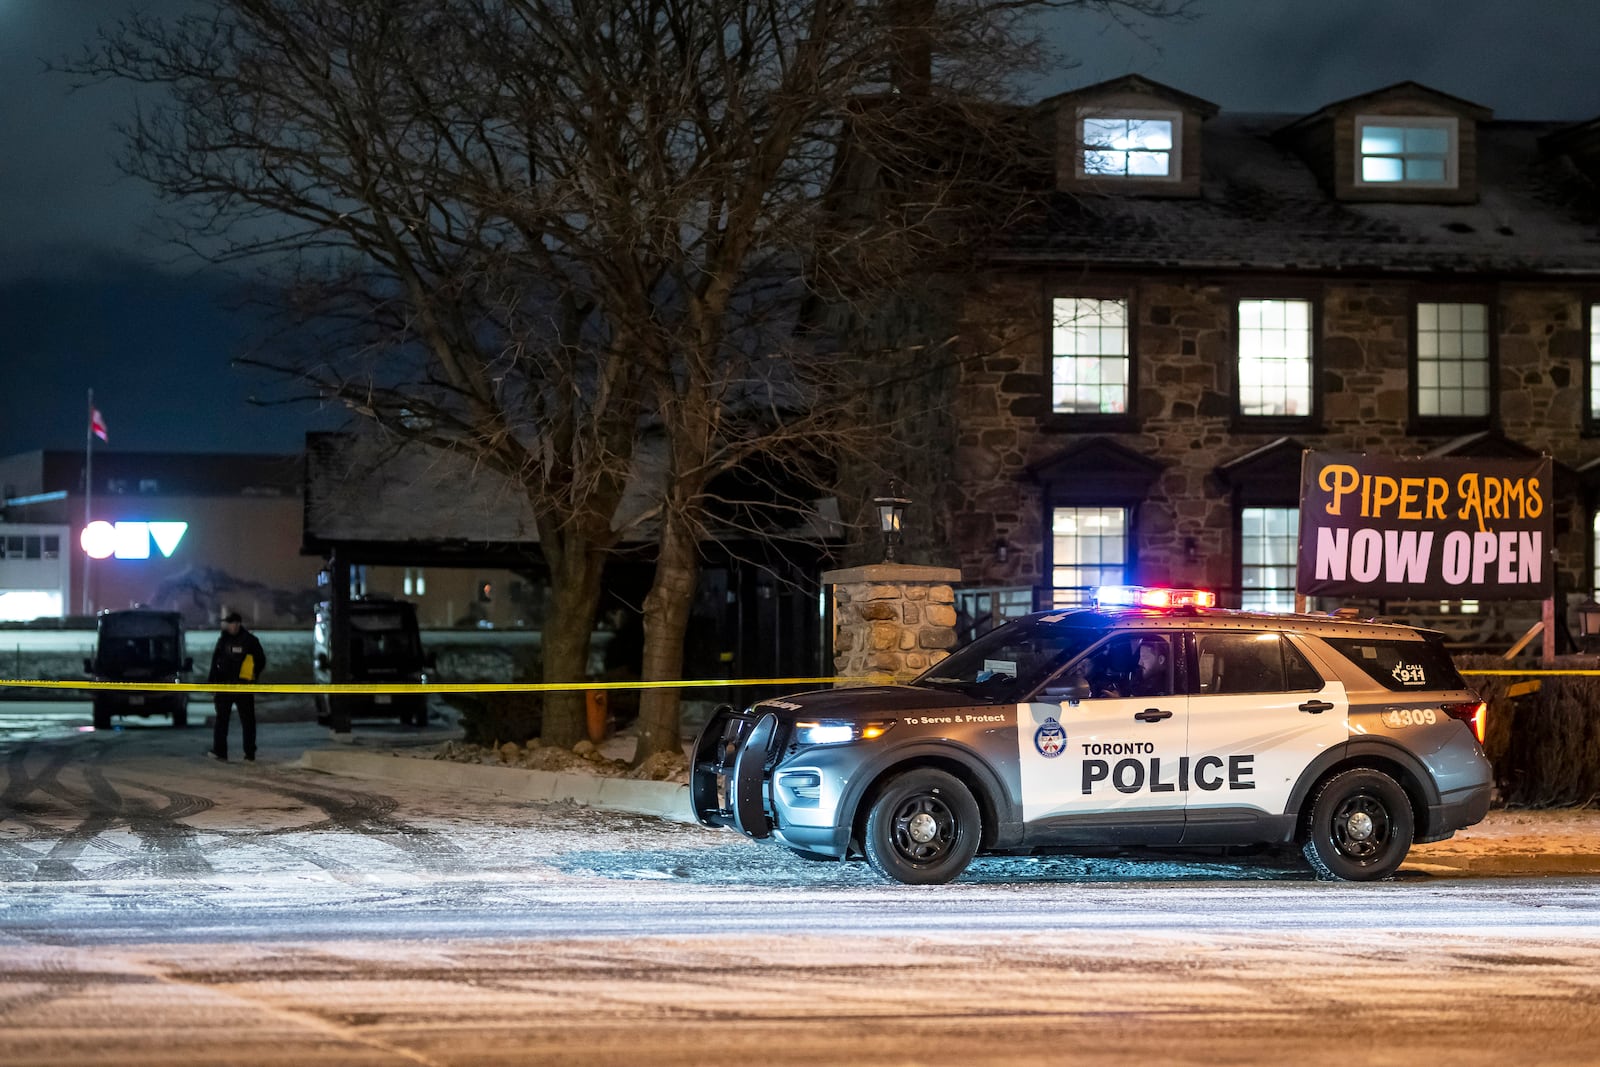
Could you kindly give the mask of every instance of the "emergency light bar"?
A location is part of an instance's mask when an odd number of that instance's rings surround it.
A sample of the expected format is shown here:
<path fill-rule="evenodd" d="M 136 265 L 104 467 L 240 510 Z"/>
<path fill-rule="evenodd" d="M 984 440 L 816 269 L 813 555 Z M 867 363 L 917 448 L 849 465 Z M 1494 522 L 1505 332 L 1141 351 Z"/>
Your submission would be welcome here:
<path fill-rule="evenodd" d="M 1214 592 L 1195 589 L 1161 588 L 1134 586 L 1106 586 L 1097 588 L 1095 592 L 1095 603 L 1100 606 L 1144 607 L 1148 608 L 1199 607 L 1215 607 L 1216 596 Z"/>

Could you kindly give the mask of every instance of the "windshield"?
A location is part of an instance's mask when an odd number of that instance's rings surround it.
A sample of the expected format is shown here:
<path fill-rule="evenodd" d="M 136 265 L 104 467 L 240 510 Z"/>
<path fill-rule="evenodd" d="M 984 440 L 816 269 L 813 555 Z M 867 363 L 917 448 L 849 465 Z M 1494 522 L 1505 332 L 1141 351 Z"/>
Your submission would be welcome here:
<path fill-rule="evenodd" d="M 352 611 L 350 619 L 352 663 L 352 670 L 414 667 L 420 656 L 420 643 L 414 625 L 400 610 L 386 611 Z"/>
<path fill-rule="evenodd" d="M 175 669 L 182 654 L 181 634 L 176 616 L 153 614 L 106 615 L 99 620 L 98 657 L 101 669 L 114 672 L 136 667 Z"/>
<path fill-rule="evenodd" d="M 985 702 L 1004 703 L 1019 700 L 1102 636 L 1102 630 L 1066 626 L 1038 618 L 1020 619 L 991 631 L 960 648 L 914 681 L 912 685 L 954 689 Z"/>

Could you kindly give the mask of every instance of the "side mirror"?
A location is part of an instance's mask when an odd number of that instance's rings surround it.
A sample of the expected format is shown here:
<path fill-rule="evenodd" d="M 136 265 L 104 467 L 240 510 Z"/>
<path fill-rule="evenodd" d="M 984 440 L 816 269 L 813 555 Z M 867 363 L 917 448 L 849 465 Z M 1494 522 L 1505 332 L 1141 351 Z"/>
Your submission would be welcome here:
<path fill-rule="evenodd" d="M 185 673 L 191 672 L 193 669 L 193 661 L 192 657 L 185 657 L 180 670 Z"/>
<path fill-rule="evenodd" d="M 315 666 L 317 670 L 329 670 L 329 658 L 326 653 L 317 653 L 315 657 Z"/>
<path fill-rule="evenodd" d="M 94 662 L 92 658 L 85 658 L 83 661 L 85 674 L 91 674 L 91 675 L 95 673 Z"/>
<path fill-rule="evenodd" d="M 437 669 L 437 655 L 433 652 L 427 652 L 424 656 L 424 664 L 430 669 Z"/>

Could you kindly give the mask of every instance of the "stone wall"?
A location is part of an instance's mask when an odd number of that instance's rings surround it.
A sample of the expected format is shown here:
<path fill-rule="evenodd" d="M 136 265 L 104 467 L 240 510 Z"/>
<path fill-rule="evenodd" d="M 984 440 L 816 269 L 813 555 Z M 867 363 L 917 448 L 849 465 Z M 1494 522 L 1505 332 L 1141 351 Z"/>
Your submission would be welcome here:
<path fill-rule="evenodd" d="M 870 675 L 890 675 L 896 681 L 908 681 L 946 657 L 956 642 L 953 582 L 959 580 L 959 570 L 885 563 L 823 573 L 822 582 L 833 587 L 835 671 L 840 676 L 865 679 Z"/>
<path fill-rule="evenodd" d="M 1217 479 L 1216 468 L 1287 435 L 1314 449 L 1417 455 L 1449 442 L 1455 434 L 1413 432 L 1410 416 L 1411 313 L 1416 299 L 1486 299 L 1494 310 L 1497 329 L 1499 430 L 1515 442 L 1552 454 L 1558 464 L 1574 470 L 1600 455 L 1600 440 L 1584 434 L 1584 363 L 1588 351 L 1582 295 L 1577 289 L 1507 284 L 1475 296 L 1432 297 L 1429 290 L 1393 282 L 1332 281 L 1286 284 L 1276 279 L 1214 281 L 1203 277 L 1062 278 L 1019 275 L 987 279 L 967 301 L 961 334 L 967 357 L 953 395 L 956 432 L 950 447 L 955 474 L 947 493 L 954 554 L 968 585 L 1048 585 L 1044 494 L 1026 470 L 1089 435 L 1100 435 L 1167 465 L 1133 516 L 1137 582 L 1198 584 L 1229 591 L 1237 581 L 1232 490 Z M 1243 296 L 1308 298 L 1317 308 L 1322 418 L 1318 427 L 1242 432 L 1234 428 L 1232 307 Z M 1091 288 L 1127 293 L 1134 316 L 1133 413 L 1122 426 L 1074 426 L 1049 412 L 1048 299 Z M 1558 477 L 1557 570 L 1565 589 L 1587 588 L 1588 532 L 1578 486 Z M 1003 538 L 1009 547 L 1006 561 L 998 561 L 994 543 Z"/>

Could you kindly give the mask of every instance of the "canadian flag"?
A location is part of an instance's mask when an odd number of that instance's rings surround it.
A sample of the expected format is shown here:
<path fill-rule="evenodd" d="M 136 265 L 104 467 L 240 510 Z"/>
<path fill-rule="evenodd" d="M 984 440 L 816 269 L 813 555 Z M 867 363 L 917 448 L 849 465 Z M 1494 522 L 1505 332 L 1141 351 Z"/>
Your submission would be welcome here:
<path fill-rule="evenodd" d="M 98 408 L 91 408 L 90 416 L 90 428 L 92 433 L 103 441 L 108 441 L 108 434 L 106 424 Z"/>

